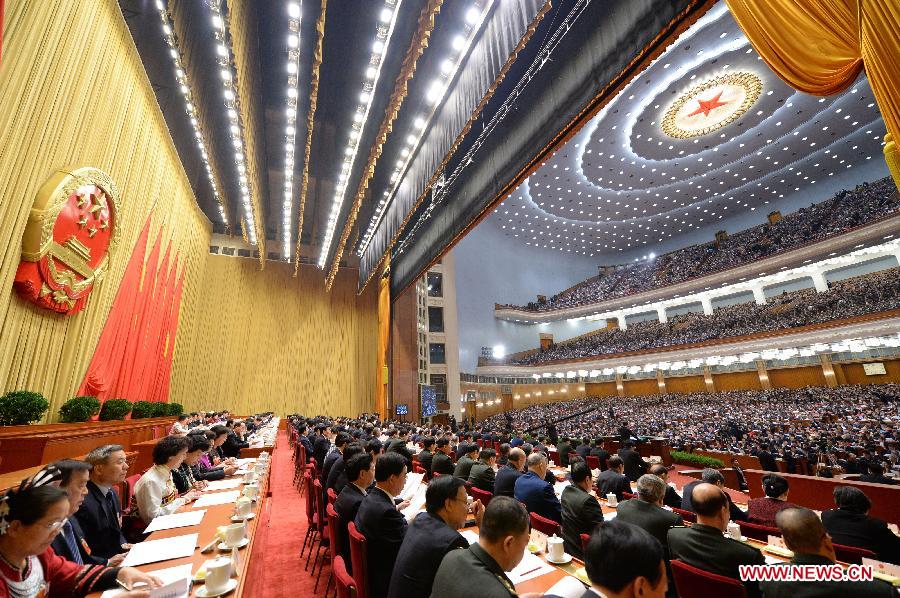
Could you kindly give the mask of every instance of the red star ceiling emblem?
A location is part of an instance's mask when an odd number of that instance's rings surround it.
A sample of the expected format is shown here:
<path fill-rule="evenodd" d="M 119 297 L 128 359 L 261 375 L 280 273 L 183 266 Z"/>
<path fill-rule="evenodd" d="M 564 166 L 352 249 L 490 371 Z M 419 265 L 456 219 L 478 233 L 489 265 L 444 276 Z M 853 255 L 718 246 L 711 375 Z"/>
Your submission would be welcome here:
<path fill-rule="evenodd" d="M 729 103 L 728 101 L 722 102 L 719 101 L 723 92 L 721 90 L 711 99 L 707 100 L 697 99 L 699 106 L 694 112 L 687 115 L 689 118 L 703 113 L 704 117 L 708 117 L 711 111 L 718 107 L 723 106 Z"/>

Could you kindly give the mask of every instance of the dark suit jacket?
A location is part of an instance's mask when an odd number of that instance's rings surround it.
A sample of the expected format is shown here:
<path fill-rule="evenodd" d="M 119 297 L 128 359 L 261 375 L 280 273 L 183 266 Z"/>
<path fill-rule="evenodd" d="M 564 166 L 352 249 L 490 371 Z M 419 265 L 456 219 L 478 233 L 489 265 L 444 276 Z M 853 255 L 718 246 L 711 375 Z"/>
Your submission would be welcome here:
<path fill-rule="evenodd" d="M 499 496 L 505 496 L 514 497 L 515 481 L 524 473 L 508 464 L 498 469 L 500 470 L 496 473 L 493 494 Z"/>
<path fill-rule="evenodd" d="M 347 483 L 345 472 L 345 463 L 341 454 L 330 467 L 327 478 L 323 487 L 327 490 L 329 488 L 333 488 L 336 494 L 340 494 Z"/>
<path fill-rule="evenodd" d="M 324 460 L 331 446 L 330 441 L 322 435 L 317 434 L 313 440 L 313 452 L 312 456 L 317 464 L 317 468 L 321 470 L 324 464 Z"/>
<path fill-rule="evenodd" d="M 495 482 L 495 473 L 492 467 L 481 461 L 472 466 L 468 480 L 472 482 L 473 486 L 482 490 L 493 493 Z"/>
<path fill-rule="evenodd" d="M 676 508 L 682 508 L 682 500 L 675 489 L 667 484 L 666 488 L 666 492 L 664 498 L 664 505 L 669 507 Z"/>
<path fill-rule="evenodd" d="M 77 519 L 74 516 L 69 518 L 74 534 L 79 553 L 84 564 L 87 565 L 95 564 L 100 565 L 107 565 L 107 559 L 94 554 L 86 541 L 85 536 Z M 56 554 L 70 561 L 75 562 L 75 558 L 68 546 L 66 542 L 63 528 L 52 542 L 51 546 Z M 120 548 L 119 552 L 124 552 Z"/>
<path fill-rule="evenodd" d="M 105 497 L 101 489 L 92 481 L 87 481 L 88 492 L 81 506 L 74 517 L 78 522 L 94 556 L 106 559 L 123 552 L 122 545 L 127 542 L 121 530 L 121 518 L 122 510 L 119 498 L 115 491 L 111 490 L 111 504 Z"/>
<path fill-rule="evenodd" d="M 598 523 L 603 522 L 603 514 L 599 503 L 595 497 L 574 484 L 570 484 L 564 488 L 561 499 L 562 517 L 562 533 L 565 551 L 576 558 L 583 559 L 583 553 L 581 544 L 580 533 L 590 534 Z"/>
<path fill-rule="evenodd" d="M 431 593 L 435 575 L 445 555 L 452 550 L 468 548 L 468 542 L 460 533 L 452 529 L 439 517 L 423 511 L 417 515 L 409 526 L 399 551 L 390 582 L 388 598 L 428 598 Z"/>
<path fill-rule="evenodd" d="M 225 442 L 221 445 L 222 453 L 226 458 L 231 457 L 237 458 L 240 454 L 240 449 L 249 447 L 249 443 L 241 441 L 235 432 L 230 432 L 227 436 Z"/>
<path fill-rule="evenodd" d="M 590 455 L 596 457 L 597 457 L 600 463 L 600 467 L 601 471 L 605 471 L 608 467 L 607 465 L 607 461 L 610 455 L 605 449 L 597 447 L 591 448 Z"/>
<path fill-rule="evenodd" d="M 559 457 L 560 463 L 557 464 L 566 467 L 569 465 L 569 460 L 568 456 L 570 452 L 573 452 L 573 449 L 569 443 L 564 442 L 560 442 L 557 446 L 557 452 L 559 453 Z"/>
<path fill-rule="evenodd" d="M 889 598 L 897 595 L 892 587 L 887 583 L 877 580 L 862 582 L 851 581 L 829 582 L 818 582 L 800 581 L 760 582 L 760 586 L 766 598 L 843 598 L 851 596 L 865 598 Z M 833 565 L 828 559 L 818 555 L 796 554 L 790 564 L 805 565 Z M 781 566 L 789 566 L 788 563 Z"/>
<path fill-rule="evenodd" d="M 356 526 L 367 539 L 367 559 L 369 581 L 368 596 L 372 598 L 386 598 L 393 568 L 408 526 L 406 519 L 397 509 L 392 498 L 376 486 L 363 500 L 356 517 Z"/>
<path fill-rule="evenodd" d="M 337 460 L 341 458 L 341 453 L 337 449 L 327 455 L 320 470 L 320 481 L 324 488 L 326 485 L 330 471 Z"/>
<path fill-rule="evenodd" d="M 692 506 L 691 498 L 693 489 L 702 482 L 698 480 L 689 483 L 683 487 L 682 498 L 682 504 L 681 509 L 695 512 Z M 733 521 L 748 521 L 748 514 L 736 506 L 729 495 L 726 491 L 726 496 L 728 500 L 729 504 L 730 519 Z"/>
<path fill-rule="evenodd" d="M 617 508 L 617 520 L 633 524 L 642 528 L 659 540 L 663 547 L 667 549 L 667 537 L 669 529 L 678 526 L 684 526 L 684 522 L 681 516 L 658 506 L 639 499 L 631 499 L 620 503 Z"/>
<path fill-rule="evenodd" d="M 838 509 L 823 512 L 821 516 L 822 522 L 835 543 L 867 549 L 876 553 L 878 560 L 900 565 L 900 539 L 890 531 L 884 521 L 864 515 Z"/>
<path fill-rule="evenodd" d="M 431 595 L 432 598 L 498 598 L 511 598 L 516 596 L 514 587 L 502 569 L 488 553 L 477 543 L 464 550 L 454 550 L 447 554 L 442 561 L 435 577 Z"/>
<path fill-rule="evenodd" d="M 647 472 L 648 468 L 648 464 L 642 458 L 638 452 L 632 449 L 623 449 L 618 449 L 618 454 L 622 459 L 624 463 L 624 475 L 631 481 L 636 481 L 639 477 Z"/>
<path fill-rule="evenodd" d="M 468 480 L 472 467 L 477 463 L 467 455 L 465 455 L 459 459 L 453 472 L 453 475 L 464 480 Z"/>
<path fill-rule="evenodd" d="M 407 447 L 406 442 L 398 439 L 394 441 L 386 451 L 397 452 L 406 458 L 408 470 L 412 470 L 413 455 Z"/>
<path fill-rule="evenodd" d="M 757 455 L 763 470 L 768 471 L 778 472 L 777 462 L 773 455 L 767 451 L 760 451 Z"/>
<path fill-rule="evenodd" d="M 557 522 L 561 522 L 561 505 L 551 485 L 538 477 L 534 472 L 529 471 L 516 480 L 514 490 L 514 498 L 525 504 L 528 511 Z"/>
<path fill-rule="evenodd" d="M 431 472 L 433 476 L 436 472 L 442 475 L 453 475 L 454 471 L 454 466 L 452 461 L 449 456 L 442 452 L 438 452 L 434 454 L 432 461 L 432 468 Z"/>
<path fill-rule="evenodd" d="M 590 455 L 591 448 L 590 445 L 584 444 L 580 444 L 575 448 L 575 452 L 586 461 L 586 457 Z"/>
<path fill-rule="evenodd" d="M 763 565 L 765 561 L 762 553 L 758 550 L 731 538 L 726 538 L 720 530 L 707 525 L 695 524 L 688 528 L 674 528 L 668 531 L 668 545 L 671 558 L 680 560 L 688 564 L 706 571 L 739 580 L 739 565 Z M 761 596 L 757 582 L 748 582 L 744 584 L 749 597 Z"/>
<path fill-rule="evenodd" d="M 340 518 L 340 525 L 337 530 L 340 544 L 348 572 L 351 568 L 349 541 L 347 526 L 350 522 L 355 522 L 357 513 L 364 497 L 362 491 L 354 484 L 348 482 L 338 496 L 333 506 Z"/>
<path fill-rule="evenodd" d="M 629 483 L 627 477 L 611 469 L 604 470 L 597 476 L 596 485 L 599 490 L 599 496 L 605 498 L 607 494 L 614 493 L 619 501 L 623 501 L 623 492 L 631 493 L 632 491 Z"/>
<path fill-rule="evenodd" d="M 434 454 L 427 450 L 423 450 L 417 455 L 417 459 L 422 467 L 426 470 L 428 477 L 430 477 L 431 473 L 432 463 Z"/>

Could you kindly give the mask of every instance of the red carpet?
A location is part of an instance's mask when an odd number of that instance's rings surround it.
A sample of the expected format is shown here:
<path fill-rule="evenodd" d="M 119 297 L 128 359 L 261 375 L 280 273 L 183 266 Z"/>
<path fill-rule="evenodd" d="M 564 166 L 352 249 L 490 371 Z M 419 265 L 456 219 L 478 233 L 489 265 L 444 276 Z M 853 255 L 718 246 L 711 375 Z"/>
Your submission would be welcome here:
<path fill-rule="evenodd" d="M 301 560 L 299 554 L 307 528 L 305 497 L 301 497 L 293 484 L 294 469 L 291 450 L 286 434 L 283 430 L 279 435 L 277 447 L 274 451 L 270 485 L 272 495 L 268 503 L 268 528 L 256 531 L 265 534 L 253 550 L 263 558 L 255 559 L 253 570 L 252 596 L 263 598 L 283 598 L 301 596 L 323 596 L 330 569 L 327 565 L 323 571 L 317 594 L 312 592 L 316 579 L 303 569 L 305 558 Z"/>

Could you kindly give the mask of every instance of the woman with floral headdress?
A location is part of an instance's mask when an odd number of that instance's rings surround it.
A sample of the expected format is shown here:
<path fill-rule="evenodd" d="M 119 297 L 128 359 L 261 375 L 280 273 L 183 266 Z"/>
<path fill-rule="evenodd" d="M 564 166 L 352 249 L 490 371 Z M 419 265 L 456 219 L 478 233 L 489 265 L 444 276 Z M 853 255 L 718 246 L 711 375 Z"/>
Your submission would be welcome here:
<path fill-rule="evenodd" d="M 60 478 L 56 468 L 46 468 L 0 498 L 0 598 L 43 598 L 53 596 L 69 596 L 82 597 L 92 592 L 121 586 L 131 588 L 137 583 L 147 584 L 142 589 L 131 591 L 124 595 L 131 597 L 149 596 L 150 589 L 162 585 L 158 579 L 131 567 L 111 568 L 100 565 L 80 565 L 57 556 L 50 545 L 67 519 L 69 508 L 68 494 L 51 483 Z"/>

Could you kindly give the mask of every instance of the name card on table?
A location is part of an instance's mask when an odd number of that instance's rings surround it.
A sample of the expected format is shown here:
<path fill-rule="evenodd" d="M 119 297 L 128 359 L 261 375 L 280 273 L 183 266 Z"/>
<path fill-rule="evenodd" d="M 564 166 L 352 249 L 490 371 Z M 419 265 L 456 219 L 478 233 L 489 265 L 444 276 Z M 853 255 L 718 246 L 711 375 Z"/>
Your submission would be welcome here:
<path fill-rule="evenodd" d="M 774 554 L 788 558 L 793 557 L 793 552 L 786 547 L 783 538 L 779 537 L 780 536 L 769 535 L 767 541 L 767 546 L 764 547 L 765 550 Z"/>
<path fill-rule="evenodd" d="M 869 558 L 863 557 L 861 561 L 862 565 L 872 567 L 874 577 L 881 579 L 895 586 L 900 587 L 900 565 L 893 564 Z"/>

